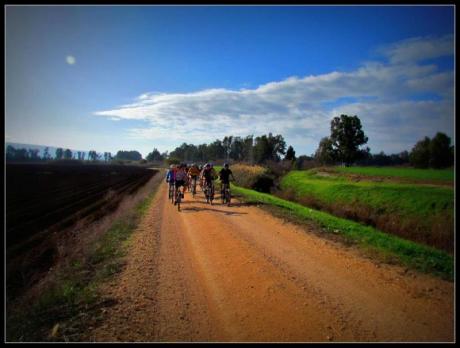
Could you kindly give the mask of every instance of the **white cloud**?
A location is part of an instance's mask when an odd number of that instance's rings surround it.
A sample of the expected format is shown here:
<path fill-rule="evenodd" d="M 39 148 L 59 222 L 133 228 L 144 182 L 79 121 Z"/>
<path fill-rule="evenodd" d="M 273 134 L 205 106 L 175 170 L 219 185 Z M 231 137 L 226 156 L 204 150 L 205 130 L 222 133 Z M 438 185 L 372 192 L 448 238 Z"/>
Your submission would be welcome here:
<path fill-rule="evenodd" d="M 421 137 L 437 129 L 452 133 L 454 116 L 453 109 L 453 71 L 439 72 L 434 64 L 424 65 L 413 62 L 426 58 L 432 58 L 448 54 L 452 38 L 448 36 L 440 39 L 428 38 L 418 38 L 402 41 L 382 50 L 390 59 L 390 63 L 367 62 L 354 71 L 348 72 L 335 71 L 327 74 L 302 77 L 291 77 L 281 81 L 275 81 L 250 89 L 231 90 L 222 88 L 183 93 L 143 93 L 130 104 L 95 112 L 95 115 L 108 117 L 113 119 L 144 120 L 148 122 L 148 127 L 127 130 L 132 138 L 170 141 L 173 148 L 183 142 L 199 144 L 229 135 L 241 136 L 266 134 L 270 132 L 283 135 L 288 143 L 292 141 L 309 149 L 297 149 L 298 153 L 312 153 L 312 146 L 316 147 L 321 137 L 329 135 L 330 119 L 342 113 L 358 115 L 362 121 L 364 130 L 372 140 L 371 150 L 400 151 L 408 147 Z M 437 96 L 438 101 L 414 99 L 421 93 L 427 93 Z M 355 99 L 342 105 L 334 105 L 344 98 Z"/>
<path fill-rule="evenodd" d="M 426 59 L 430 59 L 448 55 L 453 55 L 454 51 L 454 40 L 453 35 L 446 35 L 442 37 L 420 37 L 407 39 L 390 45 L 382 47 L 378 50 L 387 55 L 392 63 L 407 63 L 418 62 Z"/>

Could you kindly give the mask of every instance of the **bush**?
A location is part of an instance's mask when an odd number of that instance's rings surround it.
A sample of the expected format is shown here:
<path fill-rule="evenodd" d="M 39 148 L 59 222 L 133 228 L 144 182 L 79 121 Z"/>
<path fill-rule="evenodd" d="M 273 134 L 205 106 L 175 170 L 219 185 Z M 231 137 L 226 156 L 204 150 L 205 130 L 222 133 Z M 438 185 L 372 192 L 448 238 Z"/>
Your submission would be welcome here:
<path fill-rule="evenodd" d="M 230 167 L 235 177 L 236 185 L 256 190 L 260 192 L 270 192 L 270 189 L 273 185 L 273 177 L 269 173 L 268 169 L 261 166 L 255 165 L 251 165 L 237 164 Z"/>

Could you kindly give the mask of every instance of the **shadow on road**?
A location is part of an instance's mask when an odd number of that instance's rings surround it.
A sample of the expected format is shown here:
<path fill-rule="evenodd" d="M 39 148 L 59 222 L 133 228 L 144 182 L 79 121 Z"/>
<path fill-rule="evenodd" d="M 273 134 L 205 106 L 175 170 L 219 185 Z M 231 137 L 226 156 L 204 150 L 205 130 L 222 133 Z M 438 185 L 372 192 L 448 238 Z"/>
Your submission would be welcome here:
<path fill-rule="evenodd" d="M 210 211 L 221 213 L 227 215 L 243 215 L 248 213 L 242 212 L 238 212 L 232 211 L 222 210 L 211 208 L 211 206 L 203 202 L 203 206 L 197 207 L 198 206 L 188 207 L 181 207 L 181 211 L 185 213 L 189 212 L 193 212 Z M 189 202 L 192 203 L 197 203 L 195 202 Z"/>

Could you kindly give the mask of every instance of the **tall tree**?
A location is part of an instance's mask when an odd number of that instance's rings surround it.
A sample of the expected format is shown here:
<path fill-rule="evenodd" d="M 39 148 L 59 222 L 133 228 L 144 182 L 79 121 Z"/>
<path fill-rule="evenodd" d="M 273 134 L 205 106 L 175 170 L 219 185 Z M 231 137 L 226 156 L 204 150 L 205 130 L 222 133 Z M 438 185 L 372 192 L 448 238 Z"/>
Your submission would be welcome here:
<path fill-rule="evenodd" d="M 430 140 L 428 137 L 424 137 L 424 139 L 418 141 L 412 149 L 409 158 L 411 165 L 417 168 L 428 168 L 430 164 Z"/>
<path fill-rule="evenodd" d="M 38 161 L 40 159 L 38 153 L 39 155 L 39 149 L 28 149 L 28 156 L 30 160 L 33 160 Z"/>
<path fill-rule="evenodd" d="M 243 160 L 244 156 L 244 140 L 240 137 L 233 137 L 233 139 L 229 155 L 230 158 L 236 161 L 240 161 Z"/>
<path fill-rule="evenodd" d="M 223 138 L 222 145 L 224 149 L 225 157 L 225 159 L 228 161 L 230 155 L 232 142 L 233 138 L 233 136 L 226 136 Z"/>
<path fill-rule="evenodd" d="M 94 150 L 90 150 L 88 154 L 88 159 L 91 161 L 96 161 L 98 159 L 98 155 L 96 151 Z"/>
<path fill-rule="evenodd" d="M 294 161 L 296 160 L 295 152 L 292 146 L 289 146 L 286 152 L 285 158 L 284 158 L 285 160 Z"/>
<path fill-rule="evenodd" d="M 286 150 L 286 144 L 283 137 L 280 135 L 273 136 L 271 132 L 269 135 L 263 135 L 255 138 L 254 153 L 254 160 L 259 163 L 262 163 L 270 160 L 277 161 L 281 160 L 280 155 L 284 155 Z"/>
<path fill-rule="evenodd" d="M 446 134 L 438 132 L 431 140 L 429 148 L 430 148 L 430 167 L 435 168 L 444 168 L 448 167 L 452 165 L 451 160 L 450 146 L 451 140 Z"/>
<path fill-rule="evenodd" d="M 248 135 L 243 141 L 243 148 L 244 146 L 243 153 L 243 159 L 247 161 L 252 164 L 254 163 L 254 139 L 253 135 Z"/>
<path fill-rule="evenodd" d="M 347 167 L 360 157 L 359 146 L 365 144 L 368 140 L 363 131 L 360 119 L 356 116 L 342 115 L 339 117 L 334 117 L 331 123 L 331 132 L 330 139 L 332 140 L 334 149 L 336 153 L 337 159 L 344 163 Z"/>
<path fill-rule="evenodd" d="M 57 160 L 61 160 L 63 158 L 64 154 L 64 150 L 61 148 L 57 148 L 55 153 L 55 157 Z"/>
<path fill-rule="evenodd" d="M 64 152 L 64 159 L 72 159 L 72 151 L 70 149 L 66 149 Z"/>
<path fill-rule="evenodd" d="M 336 153 L 333 147 L 333 141 L 328 137 L 323 137 L 320 142 L 318 148 L 315 153 L 314 157 L 320 164 L 325 165 L 330 165 L 335 163 L 336 159 Z"/>
<path fill-rule="evenodd" d="M 152 152 L 147 155 L 146 159 L 151 162 L 154 161 L 162 161 L 164 159 L 161 153 L 155 148 L 154 148 Z"/>
<path fill-rule="evenodd" d="M 43 160 L 49 160 L 51 156 L 50 157 L 49 151 L 49 147 L 45 147 L 43 155 Z"/>

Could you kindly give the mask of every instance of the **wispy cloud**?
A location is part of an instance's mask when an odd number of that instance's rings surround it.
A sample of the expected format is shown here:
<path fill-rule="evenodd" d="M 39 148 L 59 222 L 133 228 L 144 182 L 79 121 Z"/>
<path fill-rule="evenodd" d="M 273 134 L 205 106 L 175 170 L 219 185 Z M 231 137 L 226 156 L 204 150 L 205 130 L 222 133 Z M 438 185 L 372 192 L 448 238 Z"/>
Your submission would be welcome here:
<path fill-rule="evenodd" d="M 442 37 L 418 37 L 405 40 L 386 46 L 381 47 L 379 51 L 388 57 L 392 63 L 411 63 L 454 54 L 454 39 L 453 35 L 447 35 Z"/>
<path fill-rule="evenodd" d="M 379 49 L 389 62 L 366 62 L 359 68 L 350 72 L 333 71 L 327 74 L 302 77 L 294 76 L 281 81 L 275 81 L 250 89 L 210 89 L 185 93 L 143 93 L 130 104 L 95 112 L 99 116 L 105 116 L 111 119 L 145 120 L 148 126 L 128 130 L 131 137 L 176 142 L 202 143 L 229 135 L 261 134 L 271 132 L 284 135 L 287 141 L 297 145 L 311 147 L 313 143 L 318 143 L 321 137 L 329 135 L 330 120 L 341 113 L 356 114 L 361 118 L 365 132 L 369 134 L 371 151 L 399 151 L 411 147 L 418 138 L 440 130 L 452 135 L 454 115 L 453 108 L 453 71 L 439 71 L 435 64 L 422 64 L 422 60 L 453 54 L 453 39 L 451 35 L 439 38 L 416 38 L 402 41 Z M 424 93 L 436 96 L 436 100 L 414 99 Z M 348 98 L 349 102 L 334 108 L 334 103 Z"/>

